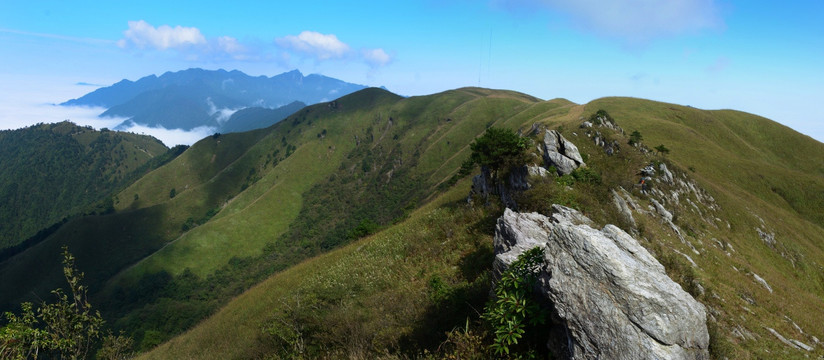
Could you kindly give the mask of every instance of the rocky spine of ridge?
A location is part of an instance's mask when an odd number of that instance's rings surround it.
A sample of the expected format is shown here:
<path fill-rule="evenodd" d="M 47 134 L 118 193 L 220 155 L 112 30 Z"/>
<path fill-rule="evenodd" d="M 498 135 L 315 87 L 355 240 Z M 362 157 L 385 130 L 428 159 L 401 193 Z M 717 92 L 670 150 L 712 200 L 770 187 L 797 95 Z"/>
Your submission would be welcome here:
<path fill-rule="evenodd" d="M 535 165 L 529 165 L 514 167 L 509 170 L 505 183 L 500 183 L 493 186 L 489 169 L 482 167 L 480 174 L 474 176 L 472 180 L 473 186 L 466 201 L 471 202 L 474 194 L 487 201 L 490 194 L 499 196 L 502 202 L 506 207 L 517 210 L 518 206 L 512 196 L 514 192 L 526 190 L 530 188 L 528 177 L 547 177 L 552 169 L 560 175 L 566 175 L 572 173 L 576 168 L 586 166 L 578 149 L 574 144 L 565 138 L 557 130 L 545 130 L 544 140 L 536 147 L 544 162 L 544 167 Z M 537 131 L 537 128 L 533 127 L 533 131 Z"/>

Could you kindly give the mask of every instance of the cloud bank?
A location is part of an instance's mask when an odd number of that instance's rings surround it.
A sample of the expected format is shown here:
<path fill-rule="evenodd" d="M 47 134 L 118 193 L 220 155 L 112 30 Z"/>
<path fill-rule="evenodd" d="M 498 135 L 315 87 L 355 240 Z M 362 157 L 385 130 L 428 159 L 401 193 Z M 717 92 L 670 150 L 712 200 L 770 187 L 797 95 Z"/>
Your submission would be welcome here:
<path fill-rule="evenodd" d="M 66 106 L 32 101 L 36 96 L 31 94 L 27 96 L 16 96 L 0 97 L 0 130 L 17 129 L 41 123 L 54 123 L 68 120 L 82 126 L 90 126 L 96 129 L 108 128 L 113 129 L 127 119 L 115 117 L 99 117 L 99 115 L 107 109 L 100 107 Z M 209 127 L 201 127 L 190 130 L 157 128 L 138 125 L 131 125 L 126 127 L 122 131 L 151 135 L 162 141 L 165 145 L 170 147 L 179 144 L 190 145 L 203 138 L 211 135 L 217 130 Z M 0 90 L 4 90 L 4 86 L 0 86 Z M 222 113 L 225 109 L 217 109 Z"/>
<path fill-rule="evenodd" d="M 159 139 L 168 147 L 181 144 L 186 145 L 191 145 L 200 140 L 215 133 L 216 129 L 211 127 L 205 126 L 198 127 L 191 130 L 175 129 L 167 129 L 163 127 L 150 127 L 137 124 L 133 124 L 123 131 L 152 136 Z"/>

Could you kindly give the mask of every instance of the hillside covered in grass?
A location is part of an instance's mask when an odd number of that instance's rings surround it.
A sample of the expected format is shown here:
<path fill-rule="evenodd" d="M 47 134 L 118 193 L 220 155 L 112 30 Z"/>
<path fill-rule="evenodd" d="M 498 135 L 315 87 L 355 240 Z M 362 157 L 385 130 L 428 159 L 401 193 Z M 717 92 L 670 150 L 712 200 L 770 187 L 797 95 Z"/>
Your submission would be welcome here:
<path fill-rule="evenodd" d="M 520 210 L 549 214 L 553 203 L 575 208 L 599 226 L 613 223 L 632 235 L 666 267 L 668 275 L 708 308 L 712 355 L 722 358 L 799 357 L 813 354 L 782 341 L 775 333 L 813 346 L 819 354 L 824 296 L 824 250 L 820 194 L 824 193 L 824 145 L 763 118 L 732 111 L 709 111 L 639 99 L 605 98 L 581 106 L 562 99 L 545 101 L 514 92 L 467 88 L 428 96 L 403 98 L 379 89 L 367 89 L 327 103 L 307 107 L 268 129 L 208 137 L 113 196 L 114 212 L 70 221 L 38 245 L 0 264 L 0 302 L 7 308 L 60 285 L 59 247 L 66 244 L 87 276 L 93 299 L 113 327 L 130 335 L 147 358 L 384 357 L 467 357 L 467 351 L 486 359 L 491 331 L 480 316 L 490 294 L 493 225 L 504 209 L 496 199 L 465 201 L 472 183 L 462 167 L 470 156 L 470 144 L 490 127 L 517 130 L 530 144 L 525 165 L 544 166 L 538 147 L 546 130 L 555 130 L 577 146 L 587 167 L 565 176 L 529 177 L 530 188 L 513 194 Z M 657 171 L 646 189 L 638 185 L 640 169 L 651 165 Z M 581 128 L 585 120 L 593 121 L 602 109 L 612 120 Z M 616 197 L 628 205 L 628 217 Z"/>

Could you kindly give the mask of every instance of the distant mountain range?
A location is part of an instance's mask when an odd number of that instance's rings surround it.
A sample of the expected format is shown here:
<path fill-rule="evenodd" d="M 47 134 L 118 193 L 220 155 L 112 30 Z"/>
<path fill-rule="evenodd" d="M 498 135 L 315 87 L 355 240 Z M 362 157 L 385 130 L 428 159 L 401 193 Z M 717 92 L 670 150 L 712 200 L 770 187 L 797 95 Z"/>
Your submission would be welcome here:
<path fill-rule="evenodd" d="M 67 106 L 97 106 L 107 108 L 100 117 L 122 117 L 128 119 L 114 129 L 124 129 L 136 124 L 146 126 L 189 130 L 203 126 L 212 127 L 217 132 L 232 132 L 252 130 L 272 125 L 307 105 L 335 99 L 367 87 L 316 74 L 305 76 L 297 70 L 270 77 L 263 76 L 253 77 L 239 71 L 211 70 L 194 68 L 176 72 L 167 72 L 160 76 L 150 75 L 135 81 L 123 80 L 111 86 L 98 89 L 77 99 L 73 99 L 60 104 Z M 250 108 L 259 108 L 254 111 L 237 112 Z"/>

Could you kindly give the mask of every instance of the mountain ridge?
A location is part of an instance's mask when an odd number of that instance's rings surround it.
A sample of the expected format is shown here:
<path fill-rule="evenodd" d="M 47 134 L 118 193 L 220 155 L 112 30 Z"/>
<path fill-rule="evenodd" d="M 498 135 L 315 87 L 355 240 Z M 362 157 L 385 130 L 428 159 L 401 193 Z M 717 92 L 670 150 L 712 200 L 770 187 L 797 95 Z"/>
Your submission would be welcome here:
<path fill-rule="evenodd" d="M 822 226 L 816 214 L 816 200 L 805 195 L 824 189 L 819 173 L 822 145 L 750 114 L 698 109 L 641 99 L 605 98 L 581 105 L 558 99 L 544 101 L 518 92 L 463 88 L 432 95 L 406 98 L 375 88 L 304 108 L 264 130 L 207 137 L 165 166 L 156 169 L 116 195 L 115 213 L 76 220 L 22 256 L 0 263 L 1 295 L 33 288 L 10 288 L 24 272 L 37 279 L 40 294 L 57 284 L 45 271 L 58 273 L 57 244 L 84 250 L 77 255 L 79 267 L 87 269 L 94 294 L 118 328 L 127 330 L 145 350 L 177 334 L 181 334 L 146 357 L 261 357 L 275 352 L 276 329 L 281 309 L 324 331 L 306 333 L 306 338 L 342 351 L 358 350 L 339 343 L 323 343 L 325 331 L 393 349 L 436 349 L 452 327 L 475 327 L 464 316 L 477 316 L 465 304 L 482 307 L 489 290 L 486 272 L 494 208 L 465 206 L 471 180 L 459 177 L 461 165 L 469 156 L 471 142 L 489 127 L 506 127 L 534 139 L 542 129 L 556 129 L 579 148 L 591 171 L 603 178 L 601 184 L 576 183 L 558 188 L 554 178 L 537 188 L 535 204 L 569 200 L 600 225 L 608 221 L 632 232 L 612 209 L 605 187 L 620 186 L 645 206 L 654 206 L 636 185 L 638 168 L 653 162 L 665 163 L 679 179 L 690 179 L 717 201 L 705 203 L 691 195 L 680 195 L 697 203 L 695 211 L 664 202 L 684 240 L 652 215 L 636 212 L 640 242 L 666 266 L 668 274 L 686 289 L 697 280 L 706 294 L 694 296 L 711 308 L 720 330 L 715 336 L 726 340 L 736 356 L 758 356 L 763 349 L 788 357 L 801 357 L 785 349 L 763 326 L 788 334 L 796 330 L 782 316 L 790 318 L 808 333 L 823 337 L 815 325 L 822 317 L 811 310 L 822 306 Z M 581 129 L 581 123 L 599 110 L 606 110 L 627 133 L 607 128 Z M 618 155 L 608 156 L 592 134 L 620 144 Z M 52 259 L 56 266 L 32 273 L 26 262 Z M 738 327 L 760 336 L 759 341 L 735 340 Z M 297 312 L 295 305 L 305 300 L 325 313 Z M 642 146 L 625 145 L 631 131 L 643 133 Z M 398 330 L 379 338 L 369 334 L 385 325 Z M 672 153 L 659 155 L 649 149 L 662 143 Z M 790 141 L 797 152 L 772 146 Z M 789 171 L 799 174 L 800 181 L 781 177 Z M 398 265 L 384 276 L 380 264 Z M 773 286 L 768 293 L 752 273 Z M 368 249 L 375 259 L 360 258 L 361 249 Z M 307 274 L 306 266 L 332 271 Z M 384 309 L 398 317 L 387 325 Z M 366 354 L 378 354 L 382 348 L 365 347 Z M 370 265 L 366 270 L 338 263 Z M 6 296 L 0 303 L 19 301 Z M 97 261 L 105 249 L 106 262 Z"/>
<path fill-rule="evenodd" d="M 106 108 L 100 117 L 120 117 L 128 119 L 117 127 L 127 127 L 132 124 L 154 127 L 189 130 L 202 126 L 214 127 L 217 132 L 244 131 L 253 129 L 236 125 L 225 127 L 232 113 L 243 108 L 256 107 L 276 109 L 281 108 L 280 112 L 289 116 L 285 109 L 295 109 L 294 102 L 312 104 L 333 99 L 367 87 L 316 74 L 303 75 L 298 69 L 269 77 L 264 75 L 253 77 L 236 70 L 206 70 L 198 68 L 191 69 L 146 76 L 134 81 L 124 79 L 110 86 L 97 89 L 79 98 L 69 100 L 61 104 L 65 106 L 98 106 Z M 282 119 L 252 121 L 264 127 Z"/>

